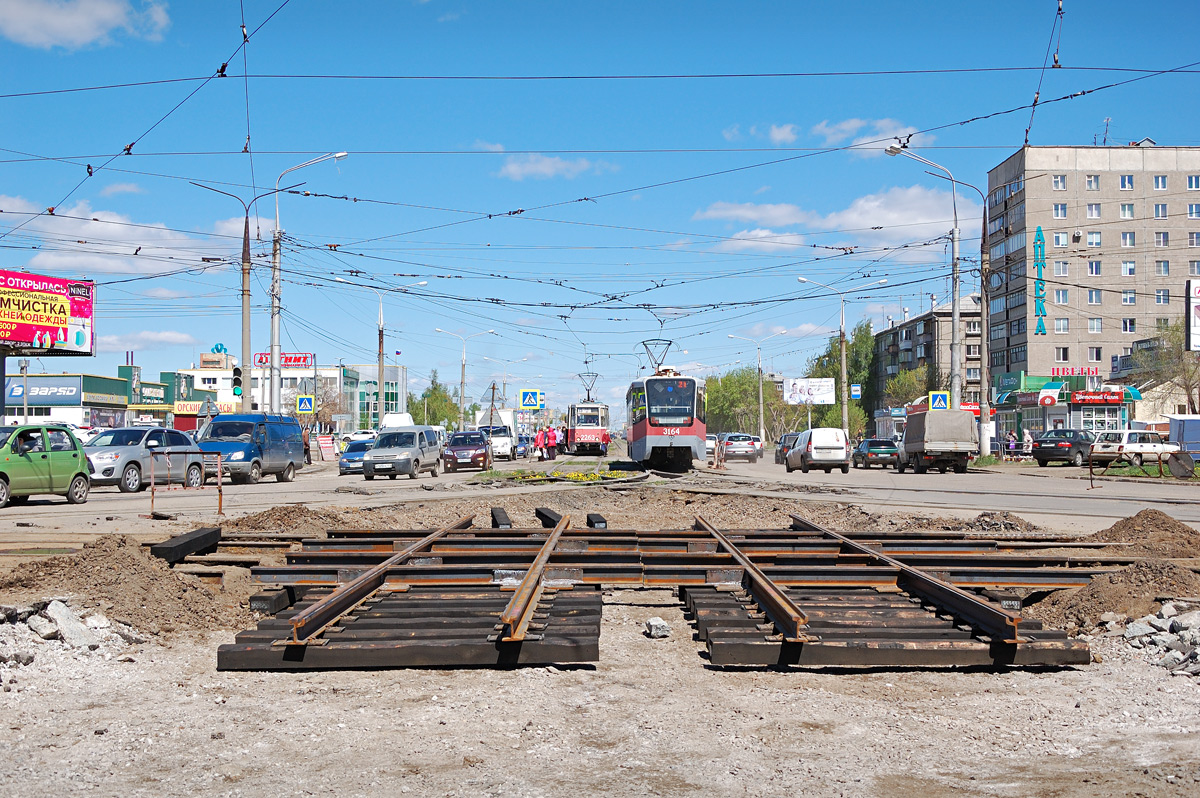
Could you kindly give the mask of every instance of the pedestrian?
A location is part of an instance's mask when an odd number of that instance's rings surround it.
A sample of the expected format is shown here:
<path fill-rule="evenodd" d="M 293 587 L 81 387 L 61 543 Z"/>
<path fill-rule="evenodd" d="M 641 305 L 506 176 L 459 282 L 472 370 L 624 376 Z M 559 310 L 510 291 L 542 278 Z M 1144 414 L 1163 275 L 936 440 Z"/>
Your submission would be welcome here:
<path fill-rule="evenodd" d="M 565 425 L 563 425 L 558 432 L 556 438 L 558 447 L 560 453 L 565 453 L 567 448 L 567 429 Z"/>
<path fill-rule="evenodd" d="M 601 442 L 601 455 L 607 455 L 609 445 L 611 442 L 611 437 L 607 429 L 602 431 Z"/>
<path fill-rule="evenodd" d="M 536 433 L 534 440 L 534 443 L 538 461 L 540 462 L 545 459 L 545 453 L 544 451 L 546 434 L 544 429 L 539 428 Z"/>
<path fill-rule="evenodd" d="M 1007 434 L 1006 438 L 1007 450 L 1007 459 L 1015 459 L 1016 453 L 1017 438 L 1014 430 L 1010 429 Z"/>
<path fill-rule="evenodd" d="M 1030 430 L 1026 428 L 1023 433 L 1022 448 L 1022 456 L 1026 458 L 1032 458 L 1033 438 Z"/>
<path fill-rule="evenodd" d="M 552 461 L 556 459 L 557 449 L 557 430 L 552 426 L 548 426 L 547 429 L 546 448 L 547 446 L 548 459 Z"/>
<path fill-rule="evenodd" d="M 306 464 L 312 464 L 310 441 L 311 434 L 310 427 L 307 426 L 302 429 L 302 437 L 305 460 Z"/>

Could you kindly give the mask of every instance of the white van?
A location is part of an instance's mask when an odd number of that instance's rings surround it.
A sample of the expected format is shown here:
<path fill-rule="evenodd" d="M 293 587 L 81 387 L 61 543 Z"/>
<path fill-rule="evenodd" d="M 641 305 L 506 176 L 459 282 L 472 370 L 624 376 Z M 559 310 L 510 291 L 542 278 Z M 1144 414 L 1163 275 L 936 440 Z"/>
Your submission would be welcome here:
<path fill-rule="evenodd" d="M 821 468 L 828 474 L 835 468 L 840 468 L 843 473 L 849 473 L 851 458 L 851 449 L 844 430 L 837 428 L 814 428 L 801 433 L 785 457 L 785 468 L 789 473 L 798 468 L 805 474 L 812 468 Z"/>

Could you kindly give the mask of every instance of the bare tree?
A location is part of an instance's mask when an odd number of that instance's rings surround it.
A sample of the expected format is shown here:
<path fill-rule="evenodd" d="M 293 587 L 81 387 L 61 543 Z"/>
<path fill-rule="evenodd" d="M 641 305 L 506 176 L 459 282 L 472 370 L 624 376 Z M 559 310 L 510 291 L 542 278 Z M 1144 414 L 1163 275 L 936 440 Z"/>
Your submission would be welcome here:
<path fill-rule="evenodd" d="M 1187 351 L 1184 324 L 1179 320 L 1162 331 L 1156 347 L 1133 352 L 1132 359 L 1135 378 L 1152 386 L 1169 386 L 1185 396 L 1188 412 L 1194 414 L 1200 411 L 1200 353 Z"/>

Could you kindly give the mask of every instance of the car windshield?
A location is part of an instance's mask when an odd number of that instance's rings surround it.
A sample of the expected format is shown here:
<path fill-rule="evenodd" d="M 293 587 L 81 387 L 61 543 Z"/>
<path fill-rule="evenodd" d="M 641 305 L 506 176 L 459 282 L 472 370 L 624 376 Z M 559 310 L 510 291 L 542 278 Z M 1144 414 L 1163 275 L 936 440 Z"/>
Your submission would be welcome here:
<path fill-rule="evenodd" d="M 254 429 L 253 423 L 248 421 L 215 421 L 206 428 L 201 437 L 204 440 L 235 440 L 239 439 L 250 440 Z"/>
<path fill-rule="evenodd" d="M 372 448 L 373 442 L 371 441 L 352 441 L 344 448 L 344 453 L 364 452 Z"/>
<path fill-rule="evenodd" d="M 732 434 L 727 437 L 726 442 L 731 443 L 752 442 L 751 436 L 744 434 Z"/>
<path fill-rule="evenodd" d="M 451 436 L 449 443 L 450 446 L 481 446 L 485 444 L 485 439 L 483 434 L 479 433 L 459 433 Z"/>
<path fill-rule="evenodd" d="M 378 437 L 375 442 L 375 448 L 407 448 L 416 446 L 416 433 L 412 432 L 394 432 L 392 433 L 386 433 Z"/>
<path fill-rule="evenodd" d="M 660 426 L 673 425 L 686 426 L 691 424 L 694 414 L 696 384 L 694 380 L 687 378 L 658 378 L 647 379 L 645 385 L 647 400 L 649 420 L 652 425 Z"/>
<path fill-rule="evenodd" d="M 118 429 L 104 432 L 90 440 L 87 445 L 89 448 L 98 447 L 121 446 L 129 446 L 138 445 L 146 434 L 145 430 L 129 429 Z"/>
<path fill-rule="evenodd" d="M 1051 430 L 1044 433 L 1041 437 L 1044 439 L 1070 439 L 1075 438 L 1074 431 L 1061 430 Z"/>
<path fill-rule="evenodd" d="M 511 437 L 511 433 L 508 427 L 498 425 L 496 426 L 488 426 L 480 427 L 479 431 L 494 437 L 498 436 Z"/>

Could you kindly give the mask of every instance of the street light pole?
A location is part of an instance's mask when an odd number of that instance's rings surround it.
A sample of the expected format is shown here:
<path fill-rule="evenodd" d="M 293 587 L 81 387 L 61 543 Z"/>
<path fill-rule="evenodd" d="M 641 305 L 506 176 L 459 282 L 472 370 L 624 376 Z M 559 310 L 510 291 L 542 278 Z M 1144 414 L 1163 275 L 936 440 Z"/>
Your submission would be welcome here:
<path fill-rule="evenodd" d="M 960 278 L 959 255 L 959 232 L 956 202 L 956 180 L 947 168 L 918 155 L 907 149 L 906 145 L 894 144 L 886 148 L 885 152 L 890 156 L 901 155 L 945 172 L 951 181 L 952 191 L 953 226 L 951 231 L 952 267 L 952 311 L 950 381 L 950 402 L 952 408 L 959 409 L 961 405 L 962 371 L 961 366 L 962 360 L 960 322 Z M 981 320 L 984 315 L 981 311 Z"/>
<path fill-rule="evenodd" d="M 490 334 L 495 334 L 494 329 L 475 333 L 465 336 L 435 327 L 435 331 L 451 335 L 459 338 L 463 343 L 460 378 L 460 385 L 459 408 L 460 412 L 459 423 L 459 431 L 465 430 L 465 407 L 464 403 L 465 397 L 466 348 L 466 341 L 471 338 L 481 335 Z"/>
<path fill-rule="evenodd" d="M 764 414 L 763 389 L 763 373 L 761 359 L 761 344 L 769 339 L 787 332 L 783 330 L 758 340 L 729 334 L 728 337 L 732 339 L 738 339 L 748 341 L 756 344 L 758 368 L 758 392 L 759 414 L 759 440 L 766 442 Z"/>
<path fill-rule="evenodd" d="M 251 384 L 244 387 L 241 399 L 241 411 L 248 414 L 252 411 L 252 390 L 250 300 L 250 272 L 251 264 L 248 208 L 261 198 L 278 192 L 278 189 L 265 192 L 255 197 L 248 203 L 236 195 L 198 183 L 192 182 L 193 185 L 231 197 L 241 203 L 245 213 L 241 264 L 242 278 L 241 301 L 242 329 L 241 354 L 241 366 Z"/>
<path fill-rule="evenodd" d="M 849 436 L 849 401 L 845 322 L 845 294 L 874 285 L 882 285 L 886 283 L 886 279 L 842 291 L 839 291 L 831 286 L 803 277 L 797 277 L 798 282 L 813 284 L 838 294 L 840 302 L 840 318 L 839 333 L 840 355 L 840 381 L 841 403 L 842 427 Z"/>
<path fill-rule="evenodd" d="M 507 404 L 507 376 L 508 366 L 516 363 L 528 361 L 528 357 L 524 357 L 516 360 L 511 360 L 487 357 L 483 355 L 483 359 L 492 362 L 505 363 L 504 375 L 502 381 L 502 392 L 501 396 L 503 401 Z"/>
<path fill-rule="evenodd" d="M 275 197 L 275 226 L 273 235 L 270 325 L 269 375 L 270 389 L 270 412 L 278 414 L 282 412 L 281 401 L 282 386 L 280 332 L 281 300 L 281 249 L 282 231 L 280 227 L 279 200 L 279 184 L 283 177 L 290 172 L 330 159 L 337 161 L 347 157 L 346 151 L 326 154 L 285 170 L 280 174 L 276 184 Z"/>

